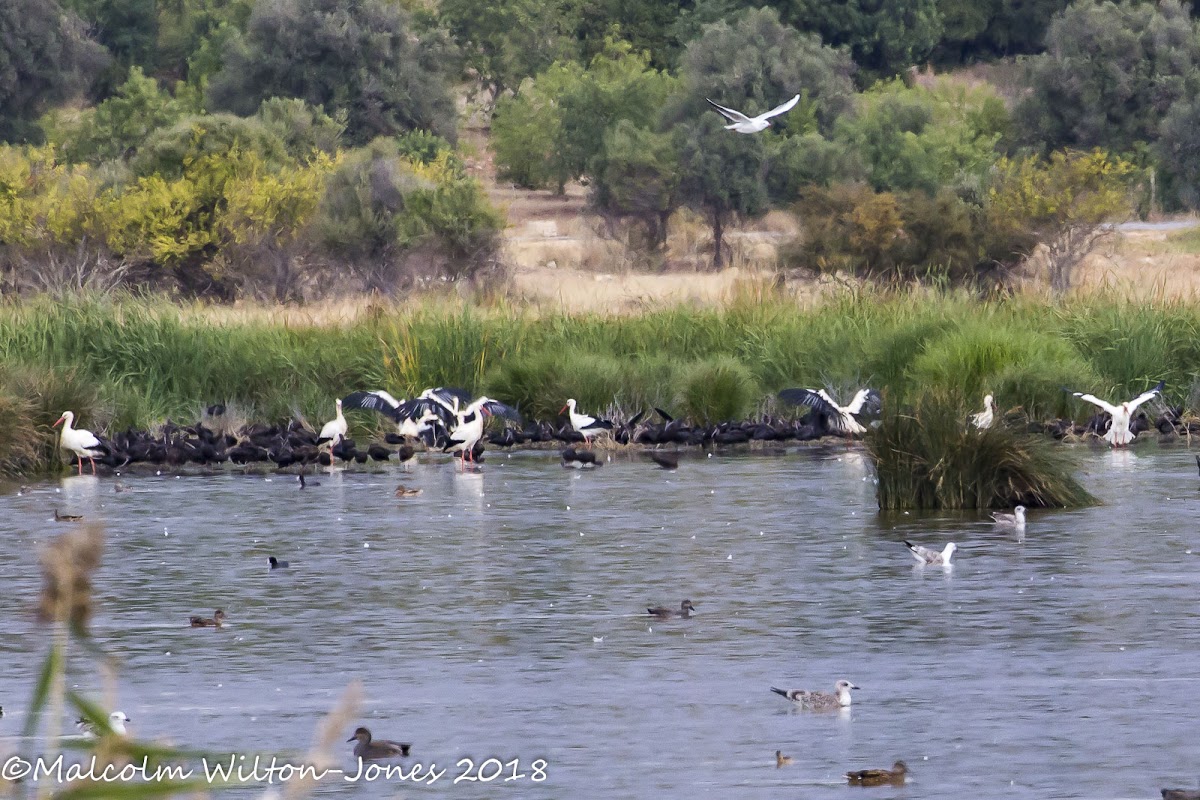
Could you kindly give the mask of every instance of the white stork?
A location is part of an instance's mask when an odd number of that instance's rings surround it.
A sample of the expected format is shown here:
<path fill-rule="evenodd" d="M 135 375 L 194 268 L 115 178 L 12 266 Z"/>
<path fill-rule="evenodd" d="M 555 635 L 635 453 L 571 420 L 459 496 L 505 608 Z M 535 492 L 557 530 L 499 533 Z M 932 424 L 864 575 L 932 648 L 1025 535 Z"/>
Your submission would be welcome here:
<path fill-rule="evenodd" d="M 859 423 L 856 417 L 865 411 L 869 402 L 873 409 L 878 407 L 880 400 L 878 393 L 868 388 L 860 389 L 848 405 L 842 407 L 823 389 L 814 390 L 801 388 L 793 388 L 780 391 L 779 398 L 798 405 L 805 405 L 826 416 L 834 429 L 847 434 L 860 435 L 866 432 L 866 428 Z"/>
<path fill-rule="evenodd" d="M 1130 421 L 1135 410 L 1144 403 L 1161 392 L 1165 385 L 1165 381 L 1161 381 L 1153 388 L 1143 393 L 1132 400 L 1116 406 L 1110 404 L 1090 394 L 1077 392 L 1064 388 L 1065 391 L 1082 400 L 1098 407 L 1111 415 L 1111 423 L 1109 429 L 1103 438 L 1115 447 L 1124 446 L 1132 442 L 1136 435 L 1130 429 Z"/>
<path fill-rule="evenodd" d="M 576 410 L 576 399 L 569 399 L 560 412 L 568 412 L 570 423 L 573 429 L 584 437 L 584 442 L 590 446 L 592 437 L 613 429 L 612 421 L 595 418 L 581 413 Z"/>
<path fill-rule="evenodd" d="M 342 407 L 343 401 L 338 398 L 335 402 L 336 408 L 336 417 L 324 425 L 318 435 L 317 440 L 318 447 L 329 442 L 331 460 L 332 464 L 332 449 L 345 438 L 348 428 L 348 424 L 343 414 Z"/>
<path fill-rule="evenodd" d="M 483 437 L 486 417 L 497 414 L 510 419 L 520 420 L 520 415 L 516 410 L 498 401 L 482 396 L 472 402 L 457 414 L 457 424 L 450 429 L 448 442 L 443 448 L 443 452 L 460 453 L 463 463 L 472 459 L 471 454 L 477 442 Z"/>
<path fill-rule="evenodd" d="M 90 461 L 93 475 L 97 474 L 94 459 L 108 454 L 108 449 L 91 431 L 73 428 L 74 413 L 70 411 L 64 411 L 60 417 L 52 426 L 63 425 L 60 440 L 60 448 L 75 454 L 78 459 L 79 474 L 82 475 L 82 461 L 85 457 Z"/>

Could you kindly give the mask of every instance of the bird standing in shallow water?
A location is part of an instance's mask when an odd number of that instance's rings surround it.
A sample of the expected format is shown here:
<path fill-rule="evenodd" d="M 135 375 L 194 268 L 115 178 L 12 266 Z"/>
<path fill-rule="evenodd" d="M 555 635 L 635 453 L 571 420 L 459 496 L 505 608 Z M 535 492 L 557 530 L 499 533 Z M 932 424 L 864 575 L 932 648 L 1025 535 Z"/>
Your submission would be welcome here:
<path fill-rule="evenodd" d="M 689 599 L 683 599 L 678 610 L 663 606 L 652 607 L 648 607 L 647 611 L 651 615 L 663 619 L 675 617 L 682 618 L 690 618 L 690 611 L 695 611 L 695 607 Z"/>
<path fill-rule="evenodd" d="M 566 405 L 561 409 L 560 413 L 567 412 L 570 423 L 573 429 L 584 437 L 584 443 L 590 446 L 592 437 L 613 429 L 612 421 L 595 418 L 578 412 L 576 408 L 576 402 L 573 398 L 568 400 Z"/>
<path fill-rule="evenodd" d="M 883 769 L 869 769 L 849 772 L 845 775 L 850 785 L 863 786 L 867 787 L 889 785 L 900 785 L 904 784 L 907 772 L 906 764 L 902 761 L 896 761 L 891 770 Z"/>
<path fill-rule="evenodd" d="M 332 449 L 345 439 L 348 428 L 348 424 L 343 414 L 342 402 L 340 398 L 335 400 L 336 412 L 336 417 L 324 425 L 318 435 L 317 440 L 318 447 L 328 443 L 332 460 Z"/>
<path fill-rule="evenodd" d="M 82 461 L 85 457 L 91 463 L 92 475 L 96 474 L 94 457 L 102 457 L 108 453 L 108 449 L 91 431 L 73 428 L 74 413 L 66 410 L 52 426 L 63 425 L 59 445 L 61 449 L 74 453 L 78 459 L 79 475 L 82 475 Z"/>
<path fill-rule="evenodd" d="M 366 760 L 405 757 L 410 754 L 411 744 L 385 740 L 373 740 L 371 732 L 365 727 L 358 727 L 353 736 L 346 742 L 357 742 L 353 751 L 354 756 Z"/>
<path fill-rule="evenodd" d="M 1155 387 L 1130 401 L 1115 406 L 1090 394 L 1079 392 L 1073 392 L 1065 387 L 1063 390 L 1084 401 L 1093 404 L 1111 415 L 1111 421 L 1108 431 L 1104 434 L 1103 438 L 1115 447 L 1125 446 L 1132 442 L 1136 435 L 1130 430 L 1130 422 L 1134 411 L 1141 405 L 1162 391 L 1165 385 L 1165 381 L 1160 381 Z"/>

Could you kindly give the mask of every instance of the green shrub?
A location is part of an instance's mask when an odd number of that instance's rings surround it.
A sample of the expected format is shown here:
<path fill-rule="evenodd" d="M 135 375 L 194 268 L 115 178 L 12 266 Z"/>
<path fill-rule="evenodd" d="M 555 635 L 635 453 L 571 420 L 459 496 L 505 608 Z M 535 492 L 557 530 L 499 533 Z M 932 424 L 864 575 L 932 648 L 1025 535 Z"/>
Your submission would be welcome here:
<path fill-rule="evenodd" d="M 1030 415 L 1057 414 L 1067 411 L 1063 386 L 1090 386 L 1098 377 L 1083 357 L 1065 339 L 1007 322 L 994 318 L 965 319 L 941 336 L 926 341 L 924 348 L 912 361 L 906 375 L 909 387 L 932 387 L 956 393 L 970 404 L 979 403 L 985 394 L 993 394 L 1000 409 L 1022 406 Z"/>
<path fill-rule="evenodd" d="M 744 419 L 752 412 L 753 406 L 762 398 L 759 386 L 751 370 L 737 360 L 727 356 L 721 356 L 693 363 L 683 371 L 680 380 L 681 386 L 677 400 L 677 406 L 684 416 L 696 423 L 708 425 L 726 421 Z"/>
<path fill-rule="evenodd" d="M 1073 476 L 1069 454 L 1046 437 L 1016 432 L 1000 425 L 981 431 L 965 422 L 966 411 L 953 393 L 933 391 L 923 396 L 912 410 L 901 410 L 893 404 L 878 427 L 868 432 L 865 442 L 878 476 L 877 498 L 880 509 L 924 509 L 1003 508 L 1020 504 L 1029 507 L 1072 507 L 1096 503 Z"/>

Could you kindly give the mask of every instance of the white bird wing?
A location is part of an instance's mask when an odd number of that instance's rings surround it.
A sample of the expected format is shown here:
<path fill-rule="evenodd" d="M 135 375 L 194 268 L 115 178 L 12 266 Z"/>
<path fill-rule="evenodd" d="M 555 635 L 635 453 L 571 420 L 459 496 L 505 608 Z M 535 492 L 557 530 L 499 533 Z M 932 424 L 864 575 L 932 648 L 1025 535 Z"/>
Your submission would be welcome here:
<path fill-rule="evenodd" d="M 1117 411 L 1116 407 L 1090 394 L 1078 392 L 1072 392 L 1073 396 L 1092 404 L 1111 414 Z"/>
<path fill-rule="evenodd" d="M 81 429 L 77 429 L 77 431 L 80 435 L 80 441 L 83 447 L 90 449 L 99 447 L 103 447 L 103 443 L 90 431 Z"/>
<path fill-rule="evenodd" d="M 853 415 L 857 415 L 861 410 L 871 391 L 865 388 L 858 391 L 851 402 L 844 410 Z"/>
<path fill-rule="evenodd" d="M 1131 411 L 1135 409 L 1153 397 L 1161 392 L 1165 385 L 1165 381 L 1160 381 L 1154 388 L 1140 395 L 1128 403 Z"/>
<path fill-rule="evenodd" d="M 800 98 L 800 94 L 796 94 L 793 98 L 771 110 L 754 118 L 757 120 L 765 120 L 779 115 L 785 113 L 793 108 L 798 102 Z"/>
<path fill-rule="evenodd" d="M 720 105 L 706 98 L 707 102 L 715 108 L 720 113 L 730 121 L 736 123 L 747 122 L 751 119 L 741 112 Z"/>

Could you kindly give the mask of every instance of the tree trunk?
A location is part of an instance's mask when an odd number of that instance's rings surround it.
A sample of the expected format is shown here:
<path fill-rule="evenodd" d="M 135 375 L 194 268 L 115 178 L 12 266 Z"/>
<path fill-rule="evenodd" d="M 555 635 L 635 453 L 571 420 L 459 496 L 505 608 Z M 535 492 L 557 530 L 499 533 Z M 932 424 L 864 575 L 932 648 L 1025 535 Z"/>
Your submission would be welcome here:
<path fill-rule="evenodd" d="M 714 243 L 714 254 L 713 265 L 715 269 L 720 269 L 724 266 L 723 249 L 723 239 L 724 215 L 720 212 L 714 210 L 712 217 L 712 227 Z"/>

